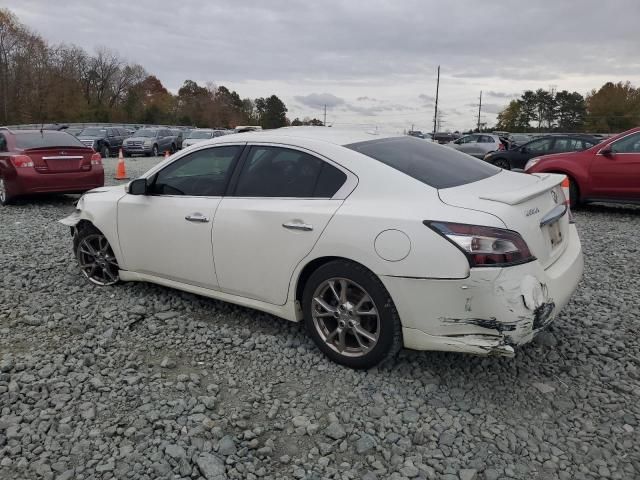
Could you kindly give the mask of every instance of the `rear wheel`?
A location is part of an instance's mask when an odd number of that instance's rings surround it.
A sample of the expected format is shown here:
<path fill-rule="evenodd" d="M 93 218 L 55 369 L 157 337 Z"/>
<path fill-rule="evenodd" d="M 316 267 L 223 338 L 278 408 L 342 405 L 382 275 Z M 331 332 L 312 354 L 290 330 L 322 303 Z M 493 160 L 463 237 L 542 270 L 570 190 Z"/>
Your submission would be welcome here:
<path fill-rule="evenodd" d="M 8 193 L 6 184 L 4 178 L 0 177 L 0 205 L 7 205 L 11 203 L 11 198 Z"/>
<path fill-rule="evenodd" d="M 100 150 L 101 157 L 104 158 L 108 158 L 110 154 L 110 151 L 108 146 L 107 145 L 103 145 Z"/>
<path fill-rule="evenodd" d="M 507 170 L 510 170 L 510 166 L 509 162 L 505 159 L 501 158 L 497 158 L 499 159 L 494 160 L 493 164 L 497 167 L 500 168 Z"/>
<path fill-rule="evenodd" d="M 85 226 L 78 230 L 74 239 L 75 254 L 82 272 L 85 277 L 91 282 L 100 286 L 107 286 L 115 284 L 119 281 L 119 269 L 117 261 L 112 249 L 106 237 L 98 230 L 94 227 L 90 226 Z"/>
<path fill-rule="evenodd" d="M 335 362 L 354 368 L 370 368 L 387 359 L 395 356 L 402 346 L 402 334 L 399 316 L 390 296 L 376 275 L 360 265 L 352 262 L 340 260 L 330 262 L 322 266 L 311 275 L 306 283 L 303 295 L 303 311 L 307 330 L 319 348 Z"/>

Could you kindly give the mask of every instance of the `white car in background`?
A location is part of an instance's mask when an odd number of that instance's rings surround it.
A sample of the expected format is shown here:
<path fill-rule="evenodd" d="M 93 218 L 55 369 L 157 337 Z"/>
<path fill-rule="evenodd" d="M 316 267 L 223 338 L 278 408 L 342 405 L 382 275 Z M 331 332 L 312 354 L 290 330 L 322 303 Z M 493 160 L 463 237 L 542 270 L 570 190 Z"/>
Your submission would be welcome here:
<path fill-rule="evenodd" d="M 182 146 L 184 148 L 206 140 L 207 140 L 228 134 L 225 130 L 207 129 L 194 129 L 189 132 L 188 136 L 184 140 Z"/>
<path fill-rule="evenodd" d="M 61 222 L 72 228 L 74 250 L 84 276 L 97 285 L 112 285 L 119 281 L 147 281 L 261 310 L 292 321 L 304 321 L 313 340 L 330 359 L 355 368 L 369 368 L 405 347 L 420 350 L 439 350 L 508 356 L 546 327 L 566 304 L 579 283 L 583 269 L 581 245 L 561 188 L 562 174 L 526 175 L 505 171 L 442 146 L 407 136 L 345 131 L 320 127 L 296 127 L 227 136 L 204 142 L 172 156 L 127 185 L 96 189 L 80 198 L 75 212 Z"/>
<path fill-rule="evenodd" d="M 477 158 L 482 159 L 489 153 L 501 150 L 505 150 L 508 146 L 507 142 L 502 140 L 498 135 L 481 133 L 483 134 L 473 134 L 464 136 L 452 142 L 446 144 L 446 146 L 468 154 Z"/>

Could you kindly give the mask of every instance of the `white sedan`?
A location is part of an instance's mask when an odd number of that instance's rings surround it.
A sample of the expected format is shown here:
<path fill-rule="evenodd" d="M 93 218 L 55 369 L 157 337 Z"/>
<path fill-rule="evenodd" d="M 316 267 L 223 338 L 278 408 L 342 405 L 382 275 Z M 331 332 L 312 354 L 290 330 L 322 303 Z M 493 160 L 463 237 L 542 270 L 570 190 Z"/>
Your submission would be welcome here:
<path fill-rule="evenodd" d="M 395 354 L 402 346 L 419 350 L 440 350 L 512 357 L 515 346 L 528 342 L 554 319 L 576 288 L 583 272 L 581 245 L 561 188 L 562 175 L 526 175 L 503 170 L 454 150 L 415 138 L 319 127 L 296 127 L 228 136 L 202 142 L 173 155 L 127 186 L 100 188 L 87 193 L 79 200 L 75 213 L 61 221 L 72 228 L 74 251 L 84 275 L 96 285 L 112 285 L 119 281 L 147 281 L 261 310 L 291 321 L 304 321 L 318 347 L 334 361 L 356 368 L 368 368 Z"/>

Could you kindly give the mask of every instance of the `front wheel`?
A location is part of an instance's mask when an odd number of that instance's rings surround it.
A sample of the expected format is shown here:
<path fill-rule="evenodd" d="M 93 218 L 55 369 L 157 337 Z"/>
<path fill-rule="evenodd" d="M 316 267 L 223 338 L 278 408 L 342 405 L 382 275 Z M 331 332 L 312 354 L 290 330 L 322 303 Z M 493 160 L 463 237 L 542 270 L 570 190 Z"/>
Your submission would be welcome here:
<path fill-rule="evenodd" d="M 90 225 L 77 230 L 74 241 L 75 254 L 83 275 L 91 282 L 100 286 L 107 286 L 115 284 L 119 281 L 119 269 L 116 257 L 106 237 L 98 230 Z"/>
<path fill-rule="evenodd" d="M 157 145 L 154 145 L 152 149 L 152 156 L 157 157 L 159 152 L 158 147 Z"/>
<path fill-rule="evenodd" d="M 109 158 L 110 152 L 109 148 L 107 145 L 103 145 L 100 150 L 101 157 L 104 158 Z"/>
<path fill-rule="evenodd" d="M 573 179 L 569 178 L 569 185 L 570 207 L 575 208 L 579 206 L 580 202 L 580 198 L 578 185 L 576 183 Z"/>
<path fill-rule="evenodd" d="M 303 311 L 307 330 L 319 348 L 332 360 L 352 368 L 370 368 L 389 358 L 395 356 L 402 346 L 402 333 L 400 321 L 396 308 L 389 294 L 376 275 L 361 265 L 352 262 L 339 260 L 330 262 L 322 266 L 311 275 L 306 284 L 303 295 Z"/>

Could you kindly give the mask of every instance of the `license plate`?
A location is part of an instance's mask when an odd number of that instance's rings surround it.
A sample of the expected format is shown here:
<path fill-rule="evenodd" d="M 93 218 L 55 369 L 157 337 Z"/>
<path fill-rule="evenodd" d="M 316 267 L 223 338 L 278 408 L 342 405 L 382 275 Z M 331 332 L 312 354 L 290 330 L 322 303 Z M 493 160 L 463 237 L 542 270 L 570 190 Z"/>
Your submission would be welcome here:
<path fill-rule="evenodd" d="M 551 241 L 552 248 L 556 248 L 560 244 L 562 243 L 563 238 L 559 219 L 558 220 L 548 225 L 549 236 Z"/>

